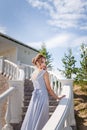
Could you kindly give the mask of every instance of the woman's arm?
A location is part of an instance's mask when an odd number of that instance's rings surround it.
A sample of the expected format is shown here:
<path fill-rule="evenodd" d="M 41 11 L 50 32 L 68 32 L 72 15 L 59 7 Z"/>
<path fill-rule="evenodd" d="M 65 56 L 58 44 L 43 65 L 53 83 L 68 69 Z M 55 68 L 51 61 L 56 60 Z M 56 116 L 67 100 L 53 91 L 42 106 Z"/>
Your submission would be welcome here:
<path fill-rule="evenodd" d="M 49 75 L 47 71 L 46 71 L 44 75 L 44 78 L 47 89 L 50 94 L 51 95 L 55 98 L 53 99 L 59 100 L 65 96 L 66 95 L 64 95 L 60 97 L 57 96 L 51 88 L 49 79 Z"/>

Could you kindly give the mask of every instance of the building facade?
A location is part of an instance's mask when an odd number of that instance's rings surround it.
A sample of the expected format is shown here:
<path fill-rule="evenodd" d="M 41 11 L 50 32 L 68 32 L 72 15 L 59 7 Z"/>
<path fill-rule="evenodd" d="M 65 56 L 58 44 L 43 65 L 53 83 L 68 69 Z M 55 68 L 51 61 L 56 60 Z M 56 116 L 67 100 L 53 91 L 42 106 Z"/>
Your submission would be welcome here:
<path fill-rule="evenodd" d="M 0 33 L 0 56 L 2 56 L 6 59 L 11 61 L 17 64 L 22 63 L 32 65 L 32 59 L 39 51 L 27 45 L 25 45 L 25 44 L 18 41 L 4 34 Z"/>

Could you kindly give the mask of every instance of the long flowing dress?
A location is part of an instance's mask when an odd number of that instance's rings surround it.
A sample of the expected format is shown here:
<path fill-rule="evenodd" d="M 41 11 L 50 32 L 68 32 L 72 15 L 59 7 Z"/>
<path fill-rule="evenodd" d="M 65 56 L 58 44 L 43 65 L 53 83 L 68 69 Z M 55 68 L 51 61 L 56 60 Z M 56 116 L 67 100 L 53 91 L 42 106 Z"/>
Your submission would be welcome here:
<path fill-rule="evenodd" d="M 21 129 L 22 130 L 42 130 L 43 126 L 45 125 L 49 118 L 49 107 L 48 94 L 45 83 L 44 78 L 43 76 L 46 71 L 45 70 L 41 70 L 39 73 L 39 75 L 38 73 L 35 79 L 33 75 L 34 75 L 36 74 L 32 74 L 32 78 L 31 78 L 33 82 L 34 90 L 32 94 L 31 100 L 26 113 Z"/>

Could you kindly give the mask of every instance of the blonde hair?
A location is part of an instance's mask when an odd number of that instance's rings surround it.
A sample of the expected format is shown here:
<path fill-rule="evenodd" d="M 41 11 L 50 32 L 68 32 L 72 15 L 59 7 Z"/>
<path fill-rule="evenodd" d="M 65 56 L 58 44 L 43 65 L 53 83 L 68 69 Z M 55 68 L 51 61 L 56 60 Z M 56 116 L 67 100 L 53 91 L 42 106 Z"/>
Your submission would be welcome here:
<path fill-rule="evenodd" d="M 43 57 L 43 55 L 39 53 L 40 54 L 38 54 L 32 59 L 32 63 L 35 65 L 37 65 L 37 61 L 39 64 L 41 63 L 43 58 L 46 59 L 44 55 Z"/>

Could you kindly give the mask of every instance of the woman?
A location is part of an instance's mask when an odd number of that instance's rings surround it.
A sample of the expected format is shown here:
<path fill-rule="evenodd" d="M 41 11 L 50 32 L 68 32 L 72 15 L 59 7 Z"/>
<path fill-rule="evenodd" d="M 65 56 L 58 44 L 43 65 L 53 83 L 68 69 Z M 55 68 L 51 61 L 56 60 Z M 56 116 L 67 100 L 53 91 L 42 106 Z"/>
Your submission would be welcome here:
<path fill-rule="evenodd" d="M 33 94 L 32 92 L 32 97 L 29 105 L 28 108 L 25 118 L 22 125 L 21 130 L 42 130 L 42 129 L 48 120 L 49 118 L 49 105 L 48 96 L 48 92 L 55 98 L 53 99 L 59 100 L 65 96 L 59 97 L 57 96 L 51 88 L 49 80 L 49 76 L 47 71 L 46 70 L 46 59 L 43 55 L 39 54 L 34 58 L 33 58 L 32 62 L 37 68 L 33 73 L 31 77 L 33 83 L 34 89 Z"/>

